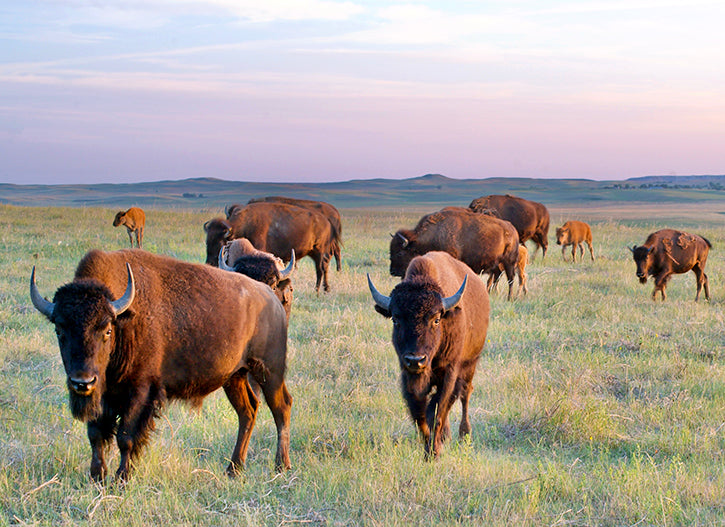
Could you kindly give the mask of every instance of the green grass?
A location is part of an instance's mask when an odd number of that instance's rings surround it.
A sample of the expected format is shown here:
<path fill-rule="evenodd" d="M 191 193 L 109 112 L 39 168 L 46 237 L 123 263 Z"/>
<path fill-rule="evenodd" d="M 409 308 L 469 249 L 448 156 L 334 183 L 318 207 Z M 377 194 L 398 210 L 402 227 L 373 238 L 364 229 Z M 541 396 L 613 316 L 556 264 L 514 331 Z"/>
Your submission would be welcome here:
<path fill-rule="evenodd" d="M 123 248 L 129 242 L 125 230 L 110 226 L 117 208 L 43 208 L 0 206 L 0 464 L 0 523 L 28 525 L 239 525 L 317 524 L 322 525 L 725 525 L 725 309 L 725 229 L 715 207 L 680 207 L 654 217 L 651 209 L 627 205 L 552 209 L 552 230 L 568 219 L 582 219 L 592 224 L 596 261 L 564 262 L 553 240 L 544 263 L 539 253 L 529 268 L 529 295 L 508 303 L 502 283 L 493 295 L 488 341 L 478 366 L 471 404 L 472 437 L 464 441 L 452 440 L 437 461 L 426 463 L 398 388 L 399 371 L 390 342 L 391 324 L 373 310 L 364 275 L 369 271 L 381 291 L 389 292 L 397 280 L 387 274 L 389 232 L 416 224 L 421 207 L 393 210 L 342 209 L 345 238 L 343 272 L 331 272 L 332 293 L 315 296 L 313 264 L 304 258 L 295 276 L 295 301 L 290 322 L 288 387 L 294 398 L 291 443 L 292 471 L 277 476 L 272 468 L 276 439 L 272 416 L 263 404 L 254 430 L 245 475 L 232 481 L 223 474 L 236 436 L 235 414 L 221 392 L 212 394 L 197 413 L 178 403 L 169 405 L 126 487 L 94 485 L 88 478 L 90 452 L 83 425 L 73 420 L 67 408 L 64 375 L 52 327 L 31 306 L 27 291 L 31 265 L 38 264 L 38 285 L 46 297 L 71 278 L 77 261 L 90 247 Z M 672 278 L 666 303 L 650 301 L 652 284 L 639 285 L 627 246 L 642 243 L 649 231 L 667 226 L 704 234 L 714 245 L 707 265 L 713 302 L 694 303 L 695 284 L 692 273 Z M 205 258 L 203 223 L 219 211 L 170 211 L 147 209 L 146 249 L 200 263 Z M 452 426 L 457 427 L 461 409 L 454 407 Z M 114 448 L 108 466 L 115 468 L 119 458 Z"/>

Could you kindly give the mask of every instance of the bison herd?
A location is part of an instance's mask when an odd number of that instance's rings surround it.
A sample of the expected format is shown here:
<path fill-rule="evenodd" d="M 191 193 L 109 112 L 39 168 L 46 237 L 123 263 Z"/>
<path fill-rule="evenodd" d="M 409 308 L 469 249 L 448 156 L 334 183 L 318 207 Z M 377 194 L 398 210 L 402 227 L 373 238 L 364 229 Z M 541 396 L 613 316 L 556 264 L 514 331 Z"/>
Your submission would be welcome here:
<path fill-rule="evenodd" d="M 92 249 L 79 261 L 73 281 L 58 288 L 51 302 L 39 292 L 32 267 L 29 292 L 33 305 L 55 326 L 73 417 L 86 423 L 91 450 L 90 475 L 99 482 L 108 475 L 104 456 L 114 436 L 121 455 L 116 477 L 124 481 L 143 448 L 166 401 L 176 399 L 198 405 L 210 393 L 222 387 L 238 417 L 239 430 L 226 473 L 233 476 L 243 468 L 261 394 L 271 410 L 277 430 L 276 469 L 289 469 L 291 396 L 286 387 L 287 331 L 293 297 L 292 277 L 298 258 L 309 257 L 315 262 L 316 290 L 329 291 L 328 270 L 332 257 L 341 270 L 342 226 L 339 210 L 327 203 L 273 196 L 227 206 L 225 216 L 206 221 L 206 265 L 185 262 L 141 250 L 146 216 L 137 206 L 117 214 L 112 225 L 126 225 L 132 249 L 107 252 Z M 508 195 L 490 195 L 473 200 L 468 208 L 447 207 L 422 217 L 413 229 L 399 229 L 389 239 L 390 274 L 402 278 L 389 295 L 379 292 L 368 274 L 367 281 L 376 312 L 392 320 L 392 343 L 400 365 L 402 395 L 422 439 L 426 458 L 437 457 L 450 434 L 449 412 L 458 399 L 462 407 L 459 436 L 471 433 L 468 408 L 476 365 L 485 343 L 489 319 L 489 295 L 501 274 L 507 275 L 509 300 L 513 295 L 513 281 L 518 275 L 520 295 L 526 293 L 527 240 L 532 240 L 544 260 L 548 246 L 549 212 L 543 204 Z M 707 238 L 666 228 L 651 234 L 643 245 L 630 248 L 640 283 L 654 276 L 653 300 L 659 290 L 664 301 L 667 281 L 674 274 L 694 271 L 697 281 L 696 301 L 703 287 L 706 299 L 710 299 L 709 282 L 704 270 L 711 245 Z M 583 258 L 585 243 L 594 261 L 591 229 L 585 222 L 569 221 L 556 230 L 556 243 L 571 250 L 572 262 Z"/>

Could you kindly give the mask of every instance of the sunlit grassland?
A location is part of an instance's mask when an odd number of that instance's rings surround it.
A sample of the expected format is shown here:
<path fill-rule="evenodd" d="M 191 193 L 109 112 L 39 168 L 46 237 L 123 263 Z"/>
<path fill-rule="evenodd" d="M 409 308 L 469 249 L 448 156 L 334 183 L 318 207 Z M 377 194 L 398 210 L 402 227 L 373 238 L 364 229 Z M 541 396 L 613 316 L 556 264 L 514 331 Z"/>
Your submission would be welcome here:
<path fill-rule="evenodd" d="M 52 327 L 31 306 L 27 291 L 31 266 L 38 265 L 38 286 L 47 297 L 71 278 L 77 261 L 90 248 L 118 249 L 128 245 L 126 231 L 110 226 L 115 209 L 0 207 L 0 520 L 10 524 L 198 525 L 277 524 L 374 525 L 709 525 L 725 523 L 725 393 L 723 309 L 725 305 L 725 216 L 696 207 L 658 211 L 626 204 L 619 208 L 553 209 L 549 251 L 543 263 L 539 252 L 529 267 L 529 296 L 506 302 L 504 283 L 493 294 L 488 340 L 478 367 L 471 404 L 472 436 L 449 443 L 439 459 L 427 464 L 399 393 L 397 364 L 390 342 L 391 324 L 373 310 L 364 275 L 369 272 L 381 291 L 388 292 L 398 280 L 388 275 L 388 233 L 413 225 L 425 210 L 342 210 L 345 242 L 343 272 L 330 271 L 331 294 L 314 295 L 314 267 L 304 258 L 295 276 L 295 300 L 290 323 L 288 385 L 294 398 L 291 443 L 292 471 L 274 474 L 275 427 L 268 409 L 263 404 L 253 434 L 245 475 L 232 481 L 223 474 L 236 434 L 236 417 L 221 391 L 211 395 L 197 413 L 176 402 L 169 405 L 126 487 L 93 485 L 88 476 L 90 453 L 83 424 L 73 421 L 66 406 L 64 375 Z M 713 301 L 694 303 L 695 281 L 692 273 L 671 279 L 667 302 L 651 302 L 652 284 L 639 285 L 627 246 L 642 243 L 650 231 L 666 226 L 704 234 L 714 245 L 707 265 Z M 203 223 L 221 211 L 147 211 L 146 250 L 200 263 L 205 257 Z M 554 227 L 569 219 L 582 219 L 592 224 L 596 261 L 564 262 L 553 238 Z M 457 431 L 459 406 L 452 413 L 452 428 Z M 108 466 L 115 468 L 119 460 L 114 448 Z"/>

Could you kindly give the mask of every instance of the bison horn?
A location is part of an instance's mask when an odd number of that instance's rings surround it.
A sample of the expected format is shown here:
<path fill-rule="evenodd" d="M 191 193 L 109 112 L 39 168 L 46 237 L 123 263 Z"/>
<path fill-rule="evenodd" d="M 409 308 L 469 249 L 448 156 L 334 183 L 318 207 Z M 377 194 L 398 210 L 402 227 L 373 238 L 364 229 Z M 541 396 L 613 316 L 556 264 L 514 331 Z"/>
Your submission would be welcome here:
<path fill-rule="evenodd" d="M 293 248 L 291 252 L 291 257 L 289 262 L 286 268 L 280 271 L 279 270 L 280 279 L 284 279 L 288 278 L 291 274 L 293 270 L 295 262 L 295 253 Z"/>
<path fill-rule="evenodd" d="M 31 275 L 30 286 L 30 294 L 33 305 L 38 311 L 48 318 L 52 316 L 54 310 L 55 304 L 44 298 L 40 293 L 37 287 L 35 279 L 35 266 L 33 266 Z"/>
<path fill-rule="evenodd" d="M 115 314 L 118 315 L 122 313 L 128 309 L 132 303 L 135 297 L 135 281 L 129 262 L 126 263 L 127 275 L 127 287 L 122 297 L 116 300 L 111 302 L 111 306 L 113 309 Z"/>
<path fill-rule="evenodd" d="M 460 301 L 465 290 L 467 282 L 467 276 L 466 274 L 461 285 L 457 292 L 453 295 L 442 299 L 444 311 L 448 311 L 454 308 Z"/>
<path fill-rule="evenodd" d="M 373 298 L 375 302 L 378 306 L 386 311 L 389 311 L 389 309 L 391 298 L 380 293 L 373 284 L 368 272 L 367 277 L 368 285 Z"/>
<path fill-rule="evenodd" d="M 632 247 L 628 247 L 629 250 L 633 253 L 634 253 L 634 250 L 638 247 L 635 245 Z"/>
<path fill-rule="evenodd" d="M 403 244 L 402 247 L 405 248 L 409 244 L 409 240 L 399 232 L 395 234 L 403 240 Z"/>
<path fill-rule="evenodd" d="M 227 271 L 234 271 L 234 268 L 229 266 L 226 261 L 227 250 L 227 246 L 225 244 L 220 250 L 218 261 L 218 268 Z"/>

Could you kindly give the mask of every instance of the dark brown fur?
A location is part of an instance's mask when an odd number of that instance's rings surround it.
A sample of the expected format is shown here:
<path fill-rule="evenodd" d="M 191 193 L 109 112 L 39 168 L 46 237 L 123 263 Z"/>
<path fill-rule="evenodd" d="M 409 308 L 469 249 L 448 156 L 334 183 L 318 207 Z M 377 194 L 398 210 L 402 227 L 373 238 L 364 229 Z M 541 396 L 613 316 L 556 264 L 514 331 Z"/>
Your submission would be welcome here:
<path fill-rule="evenodd" d="M 668 281 L 672 274 L 681 274 L 692 270 L 696 277 L 697 287 L 695 301 L 699 299 L 700 291 L 704 287 L 706 300 L 710 299 L 708 278 L 704 271 L 711 244 L 705 237 L 671 229 L 663 229 L 650 234 L 643 245 L 631 247 L 633 258 L 637 266 L 636 273 L 641 283 L 647 283 L 647 276 L 653 276 L 655 280 L 655 287 L 651 297 L 655 301 L 657 292 L 661 293 L 662 301 L 666 299 L 665 289 Z"/>
<path fill-rule="evenodd" d="M 280 196 L 268 196 L 259 198 L 251 198 L 247 204 L 259 202 L 272 202 L 285 203 L 298 206 L 319 212 L 325 216 L 331 224 L 333 244 L 332 247 L 332 253 L 336 261 L 336 268 L 338 272 L 341 270 L 341 248 L 343 244 L 342 239 L 342 226 L 340 213 L 337 208 L 327 202 L 321 201 L 292 198 Z M 234 210 L 238 210 L 239 205 L 233 205 L 234 209 L 230 209 L 227 214 L 227 219 L 229 219 Z"/>
<path fill-rule="evenodd" d="M 499 265 L 503 267 L 509 283 L 509 297 L 511 299 L 516 265 L 518 259 L 519 241 L 516 231 L 510 223 L 493 217 L 474 213 L 467 209 L 456 207 L 448 207 L 437 212 L 423 216 L 413 230 L 400 229 L 392 238 L 390 244 L 390 273 L 395 276 L 402 276 L 413 257 L 432 251 L 444 251 L 465 263 L 475 272 L 493 273 L 496 280 L 501 273 Z"/>
<path fill-rule="evenodd" d="M 131 247 L 134 246 L 132 234 L 135 234 L 136 240 L 136 246 L 140 248 L 142 247 L 145 225 L 145 214 L 143 210 L 137 207 L 132 207 L 125 211 L 119 211 L 116 215 L 113 222 L 113 226 L 125 225 L 128 234 Z"/>
<path fill-rule="evenodd" d="M 542 259 L 544 258 L 548 247 L 548 235 L 550 219 L 548 210 L 543 204 L 510 195 L 489 195 L 473 200 L 469 206 L 472 211 L 487 214 L 492 214 L 513 224 L 518 233 L 520 244 L 532 239 L 536 246 L 536 251 L 540 247 L 542 251 Z"/>
<path fill-rule="evenodd" d="M 197 404 L 208 394 L 222 387 L 239 417 L 238 437 L 227 471 L 231 476 L 243 467 L 259 401 L 249 384 L 248 373 L 260 384 L 277 426 L 278 440 L 276 462 L 278 469 L 289 468 L 289 428 L 292 399 L 285 385 L 287 326 L 284 310 L 269 287 L 240 274 L 225 272 L 209 266 L 189 263 L 135 249 L 112 252 L 91 251 L 79 262 L 73 282 L 58 288 L 54 298 L 55 307 L 49 317 L 56 327 L 61 354 L 68 379 L 99 379 L 91 394 L 77 394 L 69 387 L 72 412 L 76 418 L 86 422 L 92 451 L 90 475 L 98 481 L 106 477 L 105 453 L 114 434 L 121 454 L 117 478 L 128 478 L 132 460 L 138 457 L 154 426 L 154 419 L 166 400 L 181 399 Z M 127 285 L 126 262 L 134 272 L 136 295 L 130 307 L 117 316 L 108 302 L 122 295 Z"/>
<path fill-rule="evenodd" d="M 591 228 L 587 223 L 575 220 L 571 220 L 566 222 L 563 226 L 556 229 L 556 244 L 562 246 L 562 257 L 566 262 L 565 251 L 568 246 L 571 246 L 572 260 L 574 263 L 576 260 L 576 249 L 578 248 L 580 252 L 580 260 L 583 260 L 584 249 L 583 244 L 586 243 L 589 249 L 591 260 L 594 261 Z"/>
<path fill-rule="evenodd" d="M 285 310 L 288 321 L 290 315 L 293 296 L 293 287 L 289 278 L 281 279 L 279 269 L 277 265 L 273 259 L 260 255 L 246 255 L 237 258 L 233 265 L 234 271 L 245 275 L 257 281 L 267 284 L 275 293 Z"/>
<path fill-rule="evenodd" d="M 438 455 L 450 434 L 449 413 L 455 401 L 461 399 L 462 412 L 459 434 L 461 438 L 471 432 L 468 414 L 468 403 L 473 387 L 472 383 L 477 362 L 485 343 L 489 318 L 489 299 L 485 284 L 478 275 L 463 263 L 444 252 L 435 251 L 416 257 L 410 262 L 404 278 L 392 291 L 388 312 L 376 304 L 376 310 L 387 317 L 392 317 L 394 323 L 392 341 L 400 363 L 402 394 L 424 442 L 426 457 Z M 447 311 L 443 310 L 442 297 L 449 297 L 458 290 L 467 275 L 467 286 L 457 306 Z M 424 358 L 423 367 L 411 369 L 408 356 Z"/>
<path fill-rule="evenodd" d="M 255 248 L 271 253 L 287 262 L 293 249 L 298 260 L 308 255 L 316 264 L 316 292 L 322 282 L 325 292 L 330 290 L 327 276 L 332 248 L 332 229 L 329 221 L 320 213 L 289 204 L 260 202 L 253 203 L 235 211 L 230 220 L 214 219 L 207 222 L 204 227 L 207 234 L 207 263 L 214 266 L 218 265 L 218 256 L 223 244 L 237 238 L 247 238 Z"/>

